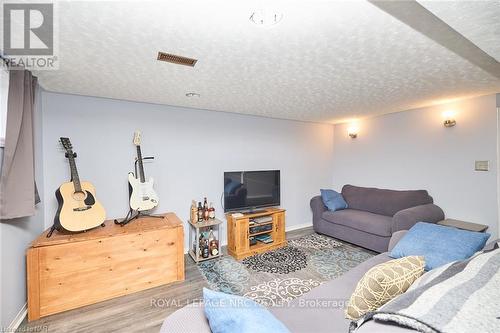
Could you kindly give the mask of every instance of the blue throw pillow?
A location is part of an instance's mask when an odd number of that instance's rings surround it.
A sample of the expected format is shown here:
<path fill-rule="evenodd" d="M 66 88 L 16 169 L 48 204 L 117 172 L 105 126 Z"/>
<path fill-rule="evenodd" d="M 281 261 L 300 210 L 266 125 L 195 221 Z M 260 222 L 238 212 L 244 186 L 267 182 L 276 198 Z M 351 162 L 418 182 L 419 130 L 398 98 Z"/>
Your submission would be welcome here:
<path fill-rule="evenodd" d="M 346 202 L 341 194 L 333 190 L 328 190 L 322 189 L 320 190 L 322 199 L 324 204 L 328 209 L 329 210 L 334 212 L 335 211 L 339 210 L 346 209 L 348 206 Z"/>
<path fill-rule="evenodd" d="M 490 236 L 490 234 L 463 230 L 451 227 L 421 222 L 417 222 L 405 235 L 397 244 L 390 253 L 390 257 L 395 258 L 399 258 L 407 256 L 424 256 L 426 264 L 425 270 L 430 270 L 448 263 L 459 260 L 464 260 L 470 257 L 476 252 L 481 250 Z"/>
<path fill-rule="evenodd" d="M 266 308 L 250 299 L 244 297 L 218 292 L 203 288 L 205 314 L 209 322 L 212 333 L 232 333 L 236 332 L 243 333 L 290 333 L 284 324 L 275 318 Z"/>

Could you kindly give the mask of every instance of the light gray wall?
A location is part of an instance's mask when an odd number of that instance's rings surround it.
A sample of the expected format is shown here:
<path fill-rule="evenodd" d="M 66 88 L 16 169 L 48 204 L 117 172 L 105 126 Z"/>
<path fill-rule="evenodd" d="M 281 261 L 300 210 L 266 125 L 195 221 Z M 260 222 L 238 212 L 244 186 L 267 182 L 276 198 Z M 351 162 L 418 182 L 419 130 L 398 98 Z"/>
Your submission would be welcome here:
<path fill-rule="evenodd" d="M 44 187 L 42 161 L 42 111 L 40 103 L 41 91 L 38 92 L 34 119 L 35 139 L 35 178 L 41 196 L 42 204 L 37 204 L 35 216 L 9 220 L 2 220 L 0 223 L 0 256 L 1 260 L 0 271 L 1 301 L 0 316 L 0 327 L 8 327 L 26 302 L 26 264 L 25 253 L 28 246 L 44 229 L 44 209 L 43 204 L 44 200 L 43 191 Z M 0 148 L 0 169 L 3 156 L 3 148 Z"/>
<path fill-rule="evenodd" d="M 334 187 L 340 189 L 345 183 L 396 189 L 427 189 L 434 198 L 435 202 L 444 209 L 447 217 L 490 225 L 489 232 L 498 236 L 497 175 L 497 132 L 496 95 L 490 95 L 449 104 L 386 115 L 360 121 L 358 139 L 350 139 L 347 135 L 348 124 L 336 125 L 334 131 L 334 156 L 333 179 Z M 455 110 L 457 125 L 451 128 L 443 127 L 442 112 L 449 109 Z M 490 172 L 474 172 L 474 160 L 490 160 Z"/>
<path fill-rule="evenodd" d="M 69 168 L 58 142 L 59 136 L 69 136 L 78 155 L 77 163 L 81 179 L 89 180 L 95 185 L 98 199 L 103 203 L 109 218 L 123 217 L 128 209 L 127 173 L 132 170 L 136 151 L 132 143 L 134 130 L 139 129 L 143 132 L 143 156 L 155 155 L 155 162 L 145 164 L 146 177 L 154 177 L 160 200 L 158 212 L 174 211 L 185 222 L 189 216 L 189 207 L 192 199 L 202 200 L 205 195 L 215 204 L 217 218 L 224 218 L 220 202 L 223 185 L 223 171 L 281 169 L 282 207 L 287 209 L 287 228 L 312 223 L 309 201 L 312 196 L 318 194 L 321 187 L 330 187 L 332 170 L 333 126 L 224 113 L 108 99 L 51 93 L 43 93 L 44 120 L 44 165 L 45 195 L 47 202 L 45 213 L 47 227 L 52 221 L 57 206 L 54 194 L 55 189 L 69 179 Z M 186 247 L 188 242 L 186 225 Z"/>
<path fill-rule="evenodd" d="M 497 117 L 497 157 L 500 162 L 500 93 L 496 95 Z M 497 175 L 497 183 L 498 215 L 498 232 L 500 235 L 500 170 Z M 498 164 L 497 166 L 497 171 L 500 167 Z"/>

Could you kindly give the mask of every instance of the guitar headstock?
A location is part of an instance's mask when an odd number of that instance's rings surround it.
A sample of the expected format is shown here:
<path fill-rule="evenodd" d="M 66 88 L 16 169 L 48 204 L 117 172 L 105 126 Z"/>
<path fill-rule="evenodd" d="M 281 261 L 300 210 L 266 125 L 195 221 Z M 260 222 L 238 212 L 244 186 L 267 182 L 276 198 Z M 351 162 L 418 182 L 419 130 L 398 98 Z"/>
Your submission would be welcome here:
<path fill-rule="evenodd" d="M 142 137 L 141 131 L 137 130 L 134 133 L 133 144 L 137 146 L 140 146 L 141 142 L 141 135 Z"/>
<path fill-rule="evenodd" d="M 70 139 L 65 137 L 62 137 L 61 136 L 60 141 L 63 147 L 66 151 L 66 157 L 71 156 L 76 157 L 76 153 L 73 152 L 73 148 Z"/>

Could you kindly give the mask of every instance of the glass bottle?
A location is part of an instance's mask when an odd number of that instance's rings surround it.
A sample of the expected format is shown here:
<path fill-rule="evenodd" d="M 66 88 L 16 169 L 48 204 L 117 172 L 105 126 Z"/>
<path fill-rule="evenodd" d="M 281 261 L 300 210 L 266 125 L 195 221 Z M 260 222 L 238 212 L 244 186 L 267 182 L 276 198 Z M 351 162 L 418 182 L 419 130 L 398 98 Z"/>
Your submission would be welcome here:
<path fill-rule="evenodd" d="M 218 245 L 218 241 L 216 240 L 212 240 L 210 244 L 210 254 L 213 256 L 217 256 L 219 252 Z"/>
<path fill-rule="evenodd" d="M 198 202 L 198 210 L 197 212 L 198 222 L 202 222 L 204 217 L 203 214 L 203 209 L 201 205 L 201 202 Z"/>
<path fill-rule="evenodd" d="M 213 207 L 213 203 L 210 203 L 209 212 L 209 218 L 211 219 L 215 219 L 215 208 Z"/>
<path fill-rule="evenodd" d="M 198 243 L 198 253 L 201 258 L 202 255 L 203 248 L 205 241 L 205 240 L 203 236 L 203 234 L 200 234 L 200 235 Z"/>
<path fill-rule="evenodd" d="M 208 242 L 211 243 L 214 239 L 215 241 L 215 236 L 213 232 L 213 229 L 210 229 L 208 237 Z"/>
<path fill-rule="evenodd" d="M 203 206 L 203 218 L 204 220 L 208 220 L 208 212 L 209 214 L 208 209 L 209 209 L 208 206 L 207 199 L 205 196 Z"/>
<path fill-rule="evenodd" d="M 202 253 L 202 257 L 204 258 L 208 258 L 209 256 L 209 252 L 210 254 L 209 249 L 208 242 L 206 239 L 203 244 Z"/>
<path fill-rule="evenodd" d="M 192 200 L 192 203 L 190 209 L 190 217 L 191 223 L 195 223 L 196 222 L 198 218 L 197 213 L 196 201 L 194 200 Z"/>

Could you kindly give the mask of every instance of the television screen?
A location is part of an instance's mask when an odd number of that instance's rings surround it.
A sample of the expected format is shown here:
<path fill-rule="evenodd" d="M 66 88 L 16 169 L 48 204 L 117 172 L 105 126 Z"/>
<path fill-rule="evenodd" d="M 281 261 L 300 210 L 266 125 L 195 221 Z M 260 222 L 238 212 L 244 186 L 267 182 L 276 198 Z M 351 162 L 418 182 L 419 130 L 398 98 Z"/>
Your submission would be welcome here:
<path fill-rule="evenodd" d="M 225 212 L 239 210 L 244 210 L 262 207 L 276 206 L 280 205 L 280 170 L 270 170 L 268 171 L 250 171 L 224 172 L 224 208 Z"/>

